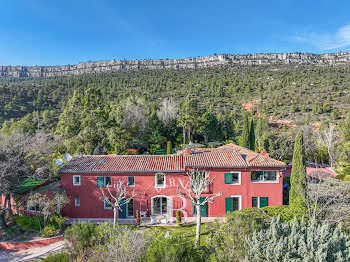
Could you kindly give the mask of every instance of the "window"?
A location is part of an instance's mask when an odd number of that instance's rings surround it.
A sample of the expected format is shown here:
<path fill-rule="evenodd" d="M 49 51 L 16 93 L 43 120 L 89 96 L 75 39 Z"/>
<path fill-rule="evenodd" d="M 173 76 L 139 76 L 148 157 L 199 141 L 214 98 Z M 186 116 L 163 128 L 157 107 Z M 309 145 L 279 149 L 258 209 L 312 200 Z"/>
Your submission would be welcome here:
<path fill-rule="evenodd" d="M 106 210 L 111 209 L 112 209 L 112 205 L 111 204 L 112 200 L 111 199 L 107 199 L 110 201 L 105 200 L 104 203 L 104 209 L 108 209 Z"/>
<path fill-rule="evenodd" d="M 159 173 L 155 175 L 155 187 L 158 188 L 165 188 L 166 186 L 166 181 L 165 174 L 163 173 Z"/>
<path fill-rule="evenodd" d="M 154 197 L 152 200 L 153 211 L 153 215 L 163 215 L 167 214 L 168 207 L 168 199 L 165 197 Z"/>
<path fill-rule="evenodd" d="M 127 186 L 130 187 L 134 187 L 135 185 L 135 177 L 133 176 L 128 176 L 127 179 Z"/>
<path fill-rule="evenodd" d="M 78 186 L 82 185 L 81 184 L 81 180 L 80 175 L 73 175 L 73 185 Z"/>
<path fill-rule="evenodd" d="M 135 200 L 131 199 L 130 200 L 127 204 L 127 217 L 134 217 L 134 207 L 133 209 L 134 205 L 134 201 Z"/>
<path fill-rule="evenodd" d="M 252 207 L 262 208 L 263 207 L 268 206 L 268 197 L 252 197 Z"/>
<path fill-rule="evenodd" d="M 228 197 L 225 199 L 226 203 L 226 213 L 229 212 L 231 212 L 242 209 L 241 208 L 241 196 L 230 196 L 232 197 Z"/>
<path fill-rule="evenodd" d="M 75 201 L 75 206 L 80 206 L 80 198 L 77 198 L 76 196 Z"/>
<path fill-rule="evenodd" d="M 109 187 L 113 184 L 112 183 L 111 177 L 97 177 L 97 187 Z"/>
<path fill-rule="evenodd" d="M 241 172 L 228 172 L 230 173 L 225 173 L 225 184 L 240 185 L 241 183 Z"/>
<path fill-rule="evenodd" d="M 251 182 L 278 182 L 277 171 L 251 171 Z"/>
<path fill-rule="evenodd" d="M 43 207 L 41 205 L 37 204 L 36 206 L 30 206 L 30 207 L 28 206 L 27 210 L 31 212 L 39 213 L 43 213 L 42 212 Z"/>
<path fill-rule="evenodd" d="M 107 187 L 111 186 L 112 185 L 111 178 L 112 177 L 104 177 L 104 186 Z"/>

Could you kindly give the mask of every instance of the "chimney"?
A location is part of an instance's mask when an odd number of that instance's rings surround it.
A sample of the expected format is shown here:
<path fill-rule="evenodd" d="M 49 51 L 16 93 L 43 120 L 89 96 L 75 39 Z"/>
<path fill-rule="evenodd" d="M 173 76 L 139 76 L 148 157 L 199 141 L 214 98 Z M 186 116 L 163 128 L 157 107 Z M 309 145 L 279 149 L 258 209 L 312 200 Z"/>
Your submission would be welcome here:
<path fill-rule="evenodd" d="M 192 151 L 190 148 L 186 148 L 184 151 L 184 155 L 187 156 L 191 155 Z"/>
<path fill-rule="evenodd" d="M 270 156 L 265 149 L 263 149 L 260 154 L 262 154 L 264 156 L 269 157 Z"/>

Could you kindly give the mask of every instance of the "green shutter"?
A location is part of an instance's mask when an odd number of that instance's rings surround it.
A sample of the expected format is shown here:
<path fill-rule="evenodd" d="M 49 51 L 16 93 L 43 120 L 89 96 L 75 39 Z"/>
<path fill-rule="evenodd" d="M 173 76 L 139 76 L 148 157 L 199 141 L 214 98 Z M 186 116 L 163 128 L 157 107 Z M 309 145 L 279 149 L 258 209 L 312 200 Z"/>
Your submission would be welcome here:
<path fill-rule="evenodd" d="M 232 212 L 233 210 L 233 199 L 231 197 L 228 197 L 225 199 L 226 203 L 226 213 L 228 212 Z"/>
<path fill-rule="evenodd" d="M 119 210 L 119 218 L 123 219 L 126 218 L 127 210 L 126 211 L 127 206 L 125 202 L 126 202 L 126 199 L 122 198 L 124 199 L 121 199 L 120 206 L 121 210 Z"/>
<path fill-rule="evenodd" d="M 260 208 L 267 206 L 268 206 L 268 197 L 260 197 Z"/>
<path fill-rule="evenodd" d="M 104 177 L 97 177 L 97 187 L 104 187 Z"/>
<path fill-rule="evenodd" d="M 233 183 L 232 174 L 233 173 L 225 173 L 225 184 L 232 184 Z"/>
<path fill-rule="evenodd" d="M 201 205 L 201 217 L 207 217 L 207 206 L 208 202 L 203 205 Z M 201 197 L 200 200 L 201 204 L 205 199 L 205 197 Z"/>

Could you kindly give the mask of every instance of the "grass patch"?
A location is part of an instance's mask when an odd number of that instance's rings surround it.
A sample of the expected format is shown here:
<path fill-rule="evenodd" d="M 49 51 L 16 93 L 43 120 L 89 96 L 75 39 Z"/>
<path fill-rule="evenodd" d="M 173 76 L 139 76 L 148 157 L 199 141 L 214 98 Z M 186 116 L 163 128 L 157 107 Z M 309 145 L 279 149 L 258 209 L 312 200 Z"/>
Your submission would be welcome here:
<path fill-rule="evenodd" d="M 19 186 L 18 187 L 18 192 L 21 193 L 25 192 L 42 184 L 46 182 L 45 181 L 33 179 L 32 178 L 28 178 Z"/>

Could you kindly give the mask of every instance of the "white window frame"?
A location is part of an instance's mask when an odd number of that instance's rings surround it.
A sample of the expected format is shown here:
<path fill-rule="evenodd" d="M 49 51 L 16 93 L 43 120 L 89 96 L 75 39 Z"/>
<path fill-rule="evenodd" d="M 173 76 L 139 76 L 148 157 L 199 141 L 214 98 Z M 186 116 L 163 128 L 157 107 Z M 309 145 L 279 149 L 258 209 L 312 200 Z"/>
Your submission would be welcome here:
<path fill-rule="evenodd" d="M 250 181 L 252 183 L 279 183 L 279 179 L 280 173 L 278 170 L 251 170 L 250 173 Z M 252 181 L 251 174 L 251 172 L 255 172 L 253 171 L 263 171 L 261 172 L 271 171 L 276 172 L 276 179 L 275 181 L 269 180 L 256 181 Z"/>
<path fill-rule="evenodd" d="M 231 198 L 239 198 L 239 209 L 237 210 L 241 210 L 242 208 L 242 196 L 240 195 L 231 195 Z M 234 209 L 233 211 L 235 211 Z"/>
<path fill-rule="evenodd" d="M 112 205 L 109 207 L 106 206 L 106 204 L 108 204 L 106 200 L 104 200 L 104 209 L 107 210 L 111 210 L 112 209 Z M 110 202 L 112 202 L 111 198 L 110 200 L 109 198 Z"/>
<path fill-rule="evenodd" d="M 164 173 L 156 173 L 155 176 L 155 188 L 166 188 L 166 174 Z M 158 185 L 158 181 L 157 177 L 159 174 L 163 174 L 164 176 L 164 184 L 162 185 Z"/>
<path fill-rule="evenodd" d="M 254 197 L 257 198 L 257 207 L 255 208 L 260 208 L 260 197 Z M 251 206 L 253 209 L 253 205 L 252 204 L 254 203 L 251 202 Z M 252 196 L 251 200 L 252 202 L 252 198 L 253 198 Z"/>
<path fill-rule="evenodd" d="M 75 197 L 75 206 L 80 206 L 80 198 L 79 197 Z M 79 204 L 77 204 L 77 200 L 79 200 Z"/>
<path fill-rule="evenodd" d="M 135 187 L 135 176 L 128 176 L 127 179 L 127 187 Z M 133 177 L 134 179 L 134 184 L 133 185 L 129 185 L 129 177 Z"/>
<path fill-rule="evenodd" d="M 81 184 L 81 176 L 79 175 L 73 175 L 73 186 L 80 186 Z M 75 178 L 78 177 L 79 179 L 79 183 L 75 183 Z"/>
<path fill-rule="evenodd" d="M 238 178 L 239 182 L 237 183 L 233 183 L 228 185 L 241 185 L 241 171 L 231 171 L 227 173 L 238 173 L 239 174 Z"/>
<path fill-rule="evenodd" d="M 27 211 L 29 212 L 41 214 L 44 212 L 40 211 L 30 209 L 30 208 L 27 204 Z M 46 202 L 41 202 L 41 204 L 45 205 L 49 204 Z"/>
<path fill-rule="evenodd" d="M 158 195 L 151 198 L 151 214 L 154 216 L 162 216 L 169 215 L 169 212 L 172 207 L 170 206 L 171 204 L 172 203 L 168 201 L 171 201 L 170 197 L 163 195 Z M 158 214 L 154 213 L 154 199 L 157 198 L 166 198 L 167 200 L 167 212 L 165 213 L 163 213 Z M 160 202 L 160 211 L 162 212 L 162 202 Z"/>
<path fill-rule="evenodd" d="M 104 176 L 104 187 L 111 187 L 112 185 L 112 177 L 110 176 Z M 106 184 L 106 179 L 107 177 L 111 178 L 111 184 L 109 185 Z"/>
<path fill-rule="evenodd" d="M 134 203 L 134 199 L 132 199 L 133 203 L 133 215 L 131 216 L 128 215 L 128 211 L 129 205 L 131 201 L 131 200 L 127 203 L 126 204 L 126 218 L 134 218 L 134 205 L 135 207 Z"/>

